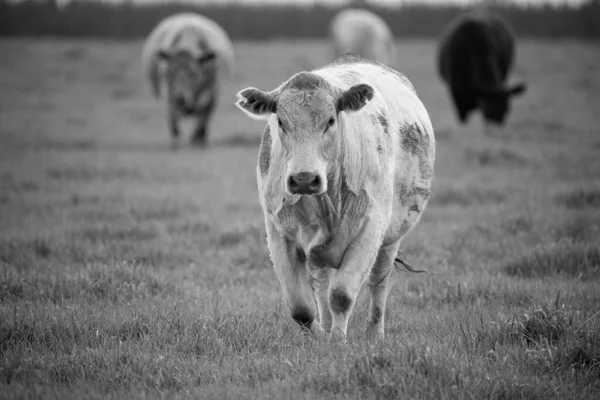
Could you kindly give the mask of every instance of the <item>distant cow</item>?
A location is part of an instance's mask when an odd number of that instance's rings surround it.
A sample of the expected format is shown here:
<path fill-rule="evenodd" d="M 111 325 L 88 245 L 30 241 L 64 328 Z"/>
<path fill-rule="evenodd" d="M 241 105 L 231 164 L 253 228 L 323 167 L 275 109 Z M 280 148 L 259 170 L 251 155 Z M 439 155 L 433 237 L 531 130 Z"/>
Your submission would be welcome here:
<path fill-rule="evenodd" d="M 427 203 L 432 182 L 435 147 L 432 125 L 427 112 L 407 78 L 384 65 L 355 56 L 347 55 L 320 69 L 296 74 L 272 91 L 266 92 L 252 87 L 239 91 L 236 105 L 251 117 L 267 121 L 259 152 L 257 174 L 260 201 L 264 212 L 270 254 L 292 317 L 297 323 L 316 334 L 329 330 L 331 341 L 345 341 L 348 321 L 362 284 L 367 281 L 371 299 L 367 331 L 368 337 L 383 337 L 386 300 L 390 287 L 391 269 L 397 257 L 401 240 L 417 222 Z M 320 321 L 316 321 L 311 288 L 317 301 Z"/>
<path fill-rule="evenodd" d="M 347 53 L 351 53 L 392 66 L 396 61 L 396 51 L 393 34 L 385 22 L 379 16 L 368 10 L 348 8 L 338 13 L 333 19 L 330 26 L 330 34 L 335 55 L 337 57 Z"/>
<path fill-rule="evenodd" d="M 471 111 L 480 108 L 486 121 L 502 125 L 509 110 L 510 97 L 524 92 L 526 88 L 524 83 L 508 86 L 506 81 L 513 63 L 515 48 L 515 38 L 507 23 L 497 16 L 488 13 L 476 12 L 459 17 L 450 24 L 443 34 L 439 47 L 438 60 L 438 67 L 441 78 L 448 86 L 461 123 L 465 124 Z"/>
<path fill-rule="evenodd" d="M 165 82 L 167 89 L 169 127 L 174 146 L 178 144 L 180 132 L 179 123 L 182 117 L 191 117 L 196 119 L 196 128 L 191 140 L 196 144 L 205 145 L 209 119 L 215 108 L 218 92 L 219 82 L 223 76 L 232 75 L 234 63 L 233 47 L 227 34 L 221 27 L 208 18 L 192 13 L 181 13 L 166 18 L 152 31 L 145 42 L 142 55 L 143 69 L 154 95 L 158 98 L 161 93 L 161 87 Z"/>

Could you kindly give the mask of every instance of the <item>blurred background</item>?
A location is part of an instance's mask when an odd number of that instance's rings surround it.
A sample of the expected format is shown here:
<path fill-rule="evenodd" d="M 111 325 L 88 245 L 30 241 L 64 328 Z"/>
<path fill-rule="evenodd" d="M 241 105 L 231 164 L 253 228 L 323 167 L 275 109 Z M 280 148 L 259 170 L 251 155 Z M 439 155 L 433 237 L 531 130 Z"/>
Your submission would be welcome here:
<path fill-rule="evenodd" d="M 326 37 L 329 21 L 341 8 L 350 5 L 371 9 L 382 17 L 397 37 L 436 37 L 448 22 L 467 7 L 482 5 L 492 8 L 505 17 L 521 36 L 556 37 L 599 37 L 600 30 L 600 0 L 494 0 L 477 2 L 470 0 L 304 0 L 208 0 L 186 1 L 142 0 L 22 0 L 0 0 L 0 35 L 47 35 L 125 38 L 143 37 L 162 19 L 172 14 L 183 11 L 195 11 L 217 21 L 228 33 L 232 39 L 262 39 L 292 37 L 305 38 Z"/>

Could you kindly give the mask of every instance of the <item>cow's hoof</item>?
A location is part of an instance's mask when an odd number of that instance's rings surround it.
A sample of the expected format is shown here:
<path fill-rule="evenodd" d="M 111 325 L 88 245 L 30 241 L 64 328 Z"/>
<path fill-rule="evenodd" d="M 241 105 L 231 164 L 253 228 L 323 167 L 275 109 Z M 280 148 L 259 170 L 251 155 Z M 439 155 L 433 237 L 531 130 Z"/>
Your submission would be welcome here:
<path fill-rule="evenodd" d="M 329 342 L 333 344 L 343 344 L 347 343 L 346 336 L 340 329 L 336 328 L 332 328 L 332 329 L 329 336 Z"/>

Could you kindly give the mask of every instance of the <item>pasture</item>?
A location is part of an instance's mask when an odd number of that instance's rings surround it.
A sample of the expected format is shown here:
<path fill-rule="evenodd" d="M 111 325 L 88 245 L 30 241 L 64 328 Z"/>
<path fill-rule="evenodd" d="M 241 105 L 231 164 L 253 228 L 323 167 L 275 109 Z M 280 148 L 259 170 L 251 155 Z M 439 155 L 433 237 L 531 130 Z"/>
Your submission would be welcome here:
<path fill-rule="evenodd" d="M 465 127 L 458 127 L 450 102 L 434 68 L 435 42 L 427 40 L 398 41 L 399 68 L 413 82 L 433 121 L 438 144 L 432 197 L 418 226 L 401 246 L 410 264 L 431 274 L 396 273 L 388 304 L 385 341 L 372 345 L 364 340 L 367 304 L 362 295 L 350 323 L 348 345 L 331 345 L 304 335 L 288 315 L 268 254 L 254 170 L 263 123 L 250 120 L 234 107 L 235 93 L 248 85 L 270 90 L 296 72 L 329 62 L 330 54 L 325 41 L 236 42 L 237 76 L 224 87 L 205 151 L 188 146 L 186 133 L 180 152 L 171 151 L 163 104 L 155 101 L 141 78 L 140 57 L 142 42 L 35 39 L 0 40 L 0 376 L 0 398 L 106 399 L 111 398 L 248 398 L 583 399 L 600 398 L 600 129 L 600 48 L 597 43 L 524 40 L 519 45 L 514 79 L 523 78 L 530 84 L 527 94 L 516 99 L 505 130 L 486 137 L 479 114 Z"/>

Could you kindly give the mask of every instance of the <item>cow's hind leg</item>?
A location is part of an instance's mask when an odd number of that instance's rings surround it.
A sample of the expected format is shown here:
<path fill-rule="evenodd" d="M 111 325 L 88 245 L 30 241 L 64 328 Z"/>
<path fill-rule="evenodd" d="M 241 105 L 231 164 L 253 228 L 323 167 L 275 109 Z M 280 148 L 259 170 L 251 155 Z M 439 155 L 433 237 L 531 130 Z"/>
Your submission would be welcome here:
<path fill-rule="evenodd" d="M 172 149 L 178 149 L 179 147 L 180 132 L 179 125 L 179 119 L 178 115 L 174 110 L 170 109 L 169 112 L 169 128 L 172 140 L 171 145 Z"/>
<path fill-rule="evenodd" d="M 370 298 L 369 316 L 368 316 L 366 333 L 368 338 L 372 340 L 383 339 L 384 335 L 385 316 L 387 299 L 391 286 L 391 278 L 394 260 L 397 256 L 400 240 L 391 244 L 383 246 L 380 248 L 376 259 L 367 282 Z"/>
<path fill-rule="evenodd" d="M 318 334 L 323 331 L 319 324 L 315 319 L 314 304 L 312 294 L 312 289 L 309 280 L 309 273 L 306 267 L 304 255 L 296 249 L 295 244 L 283 237 L 281 237 L 271 224 L 267 224 L 268 242 L 272 260 L 274 264 L 274 268 L 281 286 L 283 294 L 290 311 L 292 318 L 303 328 L 313 333 Z"/>

